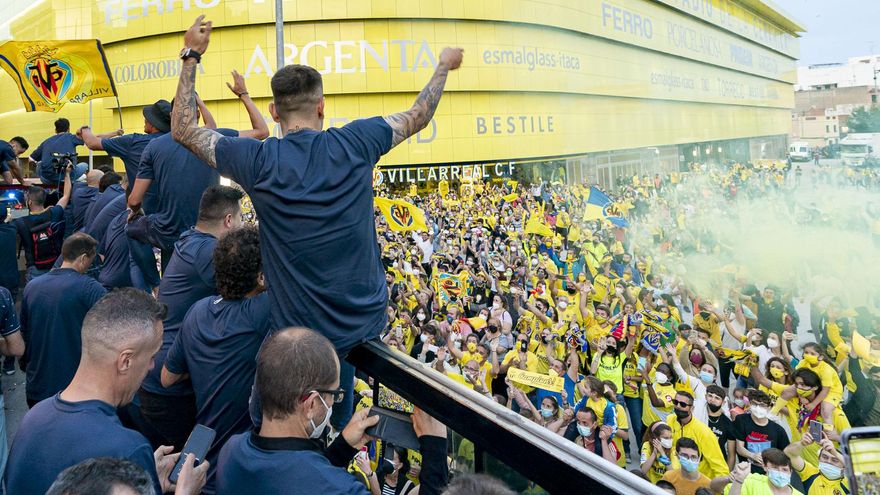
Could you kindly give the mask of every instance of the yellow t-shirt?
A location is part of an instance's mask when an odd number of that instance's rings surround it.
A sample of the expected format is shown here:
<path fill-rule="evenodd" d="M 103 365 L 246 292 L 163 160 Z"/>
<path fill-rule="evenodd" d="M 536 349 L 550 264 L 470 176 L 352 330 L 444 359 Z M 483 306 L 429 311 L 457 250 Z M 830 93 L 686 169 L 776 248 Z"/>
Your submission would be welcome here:
<path fill-rule="evenodd" d="M 603 381 L 608 380 L 615 384 L 617 391 L 623 391 L 623 371 L 626 361 L 625 356 L 619 355 L 615 357 L 607 355 L 603 355 L 599 360 L 596 377 Z"/>
<path fill-rule="evenodd" d="M 810 484 L 806 495 L 841 495 L 849 492 L 848 482 L 845 476 L 836 480 L 831 480 L 822 475 L 816 466 L 810 462 L 805 462 L 804 469 L 798 472 L 798 474 L 805 485 Z"/>
<path fill-rule="evenodd" d="M 810 366 L 803 360 L 797 365 L 797 369 L 806 368 L 815 372 L 819 375 L 822 387 L 829 387 L 829 392 L 824 400 L 836 405 L 839 404 L 843 396 L 843 388 L 842 383 L 835 369 L 830 365 L 823 361 L 819 361 L 815 367 Z"/>
<path fill-rule="evenodd" d="M 667 417 L 672 412 L 673 408 L 672 401 L 676 392 L 672 384 L 662 385 L 654 383 L 652 385 L 658 398 L 665 404 L 662 408 L 657 408 L 651 403 L 650 396 L 647 387 L 643 387 L 643 406 L 642 421 L 644 425 L 649 426 L 653 423 Z"/>
<path fill-rule="evenodd" d="M 729 475 L 729 468 L 725 455 L 722 451 L 714 433 L 707 425 L 696 419 L 692 419 L 687 425 L 682 426 L 675 415 L 671 414 L 665 418 L 665 422 L 670 426 L 674 443 L 684 437 L 693 439 L 700 447 L 702 457 L 699 466 L 699 471 L 711 479 Z M 673 467 L 679 468 L 677 457 L 673 451 L 672 455 Z"/>
<path fill-rule="evenodd" d="M 535 356 L 537 360 L 537 372 L 544 374 L 548 373 L 550 369 L 550 362 L 547 353 L 547 347 L 542 341 L 533 339 L 529 341 L 529 352 Z M 557 342 L 554 349 L 552 358 L 559 360 L 564 360 L 565 344 L 563 343 Z M 536 335 L 540 338 L 540 334 L 533 334 Z"/>
<path fill-rule="evenodd" d="M 648 470 L 647 475 L 651 483 L 654 484 L 663 478 L 667 471 L 667 467 L 656 458 Z M 644 442 L 641 449 L 641 453 L 640 464 L 644 464 L 653 451 L 653 448 L 649 442 Z"/>
<path fill-rule="evenodd" d="M 640 382 L 630 381 L 632 382 L 625 382 L 625 385 L 623 389 L 623 394 L 625 397 L 634 398 L 640 397 Z M 627 359 L 624 368 L 624 377 L 632 378 L 641 376 L 641 374 L 637 368 L 637 361 L 633 359 Z"/>
<path fill-rule="evenodd" d="M 766 475 L 756 474 L 751 474 L 747 476 L 742 485 L 740 495 L 772 495 L 768 478 Z M 728 484 L 724 490 L 724 495 L 729 495 L 732 485 L 733 484 Z M 791 495 L 803 495 L 802 493 L 792 487 L 791 488 Z"/>
<path fill-rule="evenodd" d="M 839 433 L 851 427 L 850 422 L 840 407 L 836 406 L 833 412 L 833 417 L 830 422 L 826 421 L 820 414 L 815 420 L 821 422 L 826 430 L 832 428 Z M 818 466 L 819 447 L 816 442 L 803 449 L 801 456 L 807 462 Z M 804 428 L 799 431 L 795 420 L 795 425 L 792 429 L 792 441 L 799 441 L 805 432 L 809 427 L 809 423 L 805 423 Z M 839 448 L 839 444 L 835 441 L 835 446 Z"/>
<path fill-rule="evenodd" d="M 615 404 L 617 426 L 619 430 L 629 430 L 629 423 L 627 417 L 626 411 L 621 404 Z M 618 454 L 617 462 L 620 467 L 626 467 L 626 452 L 623 447 L 623 439 L 616 435 L 611 439 L 617 450 Z"/>

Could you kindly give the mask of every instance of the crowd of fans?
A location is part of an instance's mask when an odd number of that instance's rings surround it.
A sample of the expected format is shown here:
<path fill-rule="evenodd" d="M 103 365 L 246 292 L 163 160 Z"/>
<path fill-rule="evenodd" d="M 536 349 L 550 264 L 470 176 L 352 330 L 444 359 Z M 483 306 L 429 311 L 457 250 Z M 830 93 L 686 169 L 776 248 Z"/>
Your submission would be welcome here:
<path fill-rule="evenodd" d="M 735 214 L 738 202 L 757 199 L 791 208 L 792 219 L 810 223 L 822 218 L 814 207 L 791 202 L 801 184 L 800 172 L 734 164 L 694 167 L 690 172 L 638 177 L 612 191 L 613 207 L 596 214 L 589 184 L 504 180 L 466 183 L 442 195 L 433 187 L 397 195 L 423 210 L 428 230 L 402 230 L 372 206 L 372 167 L 386 152 L 430 122 L 448 72 L 461 64 L 461 51 L 444 50 L 436 74 L 409 111 L 324 131 L 320 74 L 304 66 L 287 66 L 272 77 L 273 113 L 285 138 L 271 138 L 239 75 L 229 87 L 252 117 L 253 130 L 220 130 L 194 92 L 195 62 L 207 50 L 210 25 L 200 18 L 187 34 L 182 75 L 174 105 L 163 100 L 144 108 L 144 134 L 94 136 L 87 127 L 72 134 L 65 119 L 30 158 L 41 162 L 40 182 L 60 186 L 55 200 L 39 185 L 27 189 L 28 216 L 0 225 L 3 270 L 0 274 L 0 351 L 26 371 L 27 412 L 8 451 L 0 445 L 3 486 L 7 493 L 107 493 L 116 485 L 141 493 L 269 493 L 292 491 L 392 494 L 474 493 L 479 485 L 503 494 L 507 489 L 491 479 L 460 477 L 447 486 L 449 468 L 466 473 L 476 462 L 473 445 L 459 438 L 448 447 L 446 426 L 383 388 L 375 398 L 369 381 L 341 359 L 353 346 L 373 338 L 599 456 L 674 494 L 848 493 L 839 435 L 850 426 L 880 424 L 880 360 L 869 349 L 880 349 L 880 320 L 875 303 L 851 308 L 845 299 L 805 300 L 797 285 L 760 284 L 735 269 L 700 275 L 712 284 L 700 284 L 680 266 L 690 255 L 718 256 L 731 248 L 696 221 L 719 206 Z M 370 438 L 368 409 L 375 404 L 411 412 L 421 449 L 409 450 Z M 41 163 L 80 144 L 123 160 L 126 174 Z M 189 434 L 197 423 L 217 431 L 204 463 L 188 457 L 175 486 L 168 477 Z M 853 229 L 879 234 L 877 212 L 868 207 Z M 0 145 L 8 161 L 28 149 L 27 141 L 18 137 Z M 258 214 L 257 226 L 242 221 L 245 192 Z M 855 180 L 823 170 L 816 180 L 859 186 Z M 519 492 L 539 489 L 511 474 L 504 481 Z M 27 282 L 20 292 L 16 253 L 24 253 Z M 232 178 L 239 187 L 219 186 L 220 173 Z M 11 164 L 3 171 L 19 177 L 21 170 Z M 552 378 L 531 383 L 522 375 Z"/>

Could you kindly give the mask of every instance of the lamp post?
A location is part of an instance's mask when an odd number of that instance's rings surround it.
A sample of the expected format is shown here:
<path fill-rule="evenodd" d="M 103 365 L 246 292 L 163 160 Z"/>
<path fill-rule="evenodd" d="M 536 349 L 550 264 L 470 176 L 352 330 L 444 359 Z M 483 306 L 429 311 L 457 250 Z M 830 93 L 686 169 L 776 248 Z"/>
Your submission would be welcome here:
<path fill-rule="evenodd" d="M 276 41 L 276 71 L 281 69 L 284 65 L 285 52 L 284 41 L 284 35 L 283 31 L 284 27 L 283 12 L 283 0 L 275 0 L 275 19 Z M 876 83 L 876 75 L 875 77 L 875 85 Z"/>

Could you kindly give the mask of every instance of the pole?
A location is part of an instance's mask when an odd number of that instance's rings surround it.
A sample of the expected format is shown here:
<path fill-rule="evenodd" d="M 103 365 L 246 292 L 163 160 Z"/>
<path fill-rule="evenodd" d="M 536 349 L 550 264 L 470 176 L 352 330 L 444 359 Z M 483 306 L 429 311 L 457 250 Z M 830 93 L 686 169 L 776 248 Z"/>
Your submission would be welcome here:
<path fill-rule="evenodd" d="M 118 95 L 116 95 L 117 111 L 118 111 L 119 121 L 119 130 L 124 129 L 123 123 L 121 106 L 120 101 Z"/>
<path fill-rule="evenodd" d="M 93 100 L 89 100 L 88 124 L 90 129 L 93 128 L 93 108 L 92 106 Z M 89 170 L 93 170 L 93 151 L 89 148 Z"/>
<path fill-rule="evenodd" d="M 284 36 L 283 0 L 275 0 L 275 19 L 276 41 L 276 71 L 281 69 L 285 65 L 284 61 L 285 57 Z"/>

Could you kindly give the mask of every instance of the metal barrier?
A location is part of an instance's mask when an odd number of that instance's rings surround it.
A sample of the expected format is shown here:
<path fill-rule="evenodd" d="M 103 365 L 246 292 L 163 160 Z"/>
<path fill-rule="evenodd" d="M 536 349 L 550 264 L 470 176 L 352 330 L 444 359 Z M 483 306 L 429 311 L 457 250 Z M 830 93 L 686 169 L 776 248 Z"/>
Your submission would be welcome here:
<path fill-rule="evenodd" d="M 425 366 L 421 363 L 378 342 L 368 342 L 353 349 L 345 360 L 396 393 L 441 421 L 454 431 L 473 442 L 475 449 L 475 467 L 478 472 L 482 470 L 481 453 L 486 452 L 551 493 L 588 493 L 595 494 L 616 493 L 632 495 L 666 493 L 648 482 L 532 422 L 508 409 Z"/>

